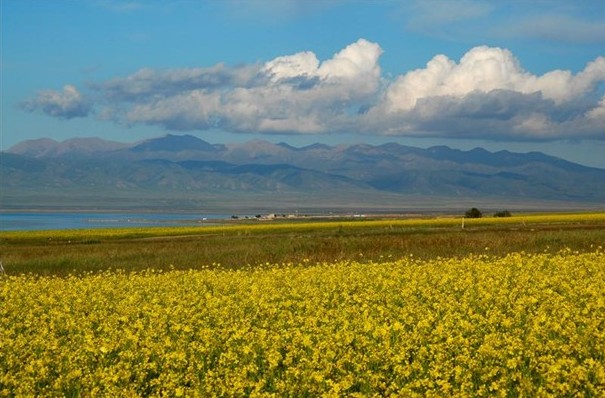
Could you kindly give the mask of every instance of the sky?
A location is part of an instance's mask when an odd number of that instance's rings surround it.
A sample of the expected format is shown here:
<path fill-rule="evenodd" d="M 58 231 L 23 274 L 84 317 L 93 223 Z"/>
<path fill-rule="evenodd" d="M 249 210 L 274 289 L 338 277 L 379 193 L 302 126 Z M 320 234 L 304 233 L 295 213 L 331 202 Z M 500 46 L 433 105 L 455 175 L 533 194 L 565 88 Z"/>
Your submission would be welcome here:
<path fill-rule="evenodd" d="M 317 142 L 333 145 L 361 143 L 378 144 L 389 142 L 421 147 L 444 145 L 460 149 L 482 148 L 520 152 L 539 151 L 586 165 L 605 168 L 605 0 L 404 0 L 154 0 L 1 0 L 1 150 L 5 150 L 22 141 L 46 137 L 59 141 L 76 137 L 94 137 L 123 142 L 134 142 L 169 134 L 191 134 L 215 144 L 261 139 L 301 146 Z"/>

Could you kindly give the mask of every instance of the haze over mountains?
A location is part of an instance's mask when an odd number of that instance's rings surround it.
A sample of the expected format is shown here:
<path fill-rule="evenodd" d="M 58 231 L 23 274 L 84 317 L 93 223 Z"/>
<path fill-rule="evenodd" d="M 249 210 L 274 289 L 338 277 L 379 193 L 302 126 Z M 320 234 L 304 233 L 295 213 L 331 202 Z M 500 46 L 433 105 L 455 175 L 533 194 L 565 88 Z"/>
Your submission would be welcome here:
<path fill-rule="evenodd" d="M 376 146 L 363 144 L 331 146 L 316 144 L 300 148 L 258 140 L 235 144 L 212 144 L 190 135 L 168 135 L 133 144 L 116 143 L 95 138 L 76 138 L 59 142 L 47 138 L 22 142 L 1 154 L 0 175 L 2 185 L 1 208 L 76 206 L 84 208 L 162 207 L 167 208 L 210 206 L 231 208 L 253 203 L 284 208 L 337 208 L 361 206 L 379 208 L 407 207 L 413 197 L 415 207 L 421 201 L 464 207 L 470 201 L 498 206 L 514 205 L 525 202 L 573 203 L 600 206 L 605 202 L 605 170 L 587 167 L 537 152 L 523 154 L 504 151 L 492 153 L 480 148 L 464 151 L 439 146 L 423 149 L 392 143 Z"/>

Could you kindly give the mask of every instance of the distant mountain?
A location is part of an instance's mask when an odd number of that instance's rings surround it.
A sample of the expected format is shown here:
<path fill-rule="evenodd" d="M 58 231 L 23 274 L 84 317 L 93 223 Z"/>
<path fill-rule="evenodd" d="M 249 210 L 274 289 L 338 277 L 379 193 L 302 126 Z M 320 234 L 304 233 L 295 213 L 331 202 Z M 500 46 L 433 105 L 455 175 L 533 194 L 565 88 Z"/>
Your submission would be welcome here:
<path fill-rule="evenodd" d="M 191 151 L 212 152 L 221 148 L 218 146 L 214 146 L 200 139 L 190 135 L 185 135 L 181 136 L 168 134 L 166 136 L 154 139 L 147 140 L 130 148 L 130 151 L 137 152 L 174 152 Z"/>
<path fill-rule="evenodd" d="M 605 200 L 605 170 L 587 167 L 540 153 L 489 152 L 481 148 L 465 151 L 439 146 L 423 149 L 392 143 L 376 146 L 364 144 L 331 146 L 318 144 L 297 148 L 284 143 L 276 144 L 260 140 L 234 144 L 212 144 L 191 135 L 169 135 L 132 144 L 123 144 L 94 138 L 74 139 L 58 142 L 48 139 L 25 141 L 1 153 L 0 172 L 3 194 L 0 198 L 2 207 L 18 207 L 24 196 L 35 202 L 37 192 L 51 192 L 59 203 L 63 190 L 73 203 L 83 191 L 91 195 L 112 192 L 144 202 L 159 192 L 168 192 L 171 199 L 193 195 L 197 200 L 212 197 L 220 204 L 222 199 L 257 194 L 261 202 L 287 200 L 289 204 L 320 197 L 326 207 L 355 203 L 383 205 L 402 202 L 411 196 L 436 198 L 440 201 L 481 200 L 488 202 L 550 201 L 603 204 Z"/>
<path fill-rule="evenodd" d="M 74 138 L 59 142 L 48 138 L 44 138 L 24 141 L 10 148 L 7 152 L 36 158 L 49 157 L 59 157 L 68 155 L 73 156 L 73 155 L 81 157 L 95 155 L 129 147 L 131 145 L 122 143 L 104 140 L 98 138 L 92 137 L 90 138 Z"/>
<path fill-rule="evenodd" d="M 365 184 L 345 177 L 312 170 L 308 170 L 285 164 L 270 165 L 260 164 L 248 164 L 240 165 L 219 161 L 175 161 L 160 159 L 150 159 L 135 161 L 120 160 L 108 162 L 104 159 L 58 158 L 32 158 L 10 153 L 3 153 L 0 171 L 4 189 L 26 188 L 31 189 L 52 187 L 89 189 L 95 187 L 144 189 L 167 188 L 178 190 L 200 190 L 206 192 L 217 190 L 225 191 L 276 192 L 287 190 L 292 191 L 304 191 L 320 189 L 343 189 L 363 187 L 370 188 Z"/>

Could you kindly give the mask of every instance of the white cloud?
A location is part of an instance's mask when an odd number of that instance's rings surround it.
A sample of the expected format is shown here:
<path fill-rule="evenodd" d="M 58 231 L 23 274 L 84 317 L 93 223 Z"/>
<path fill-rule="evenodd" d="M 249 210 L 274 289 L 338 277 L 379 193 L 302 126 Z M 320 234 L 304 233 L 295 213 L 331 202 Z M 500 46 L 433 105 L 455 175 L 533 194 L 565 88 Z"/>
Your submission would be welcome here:
<path fill-rule="evenodd" d="M 601 124 L 604 135 L 605 133 L 605 96 L 604 96 L 596 107 L 590 110 L 587 114 L 588 118 L 597 122 Z"/>
<path fill-rule="evenodd" d="M 587 137 L 605 139 L 595 116 L 600 114 L 599 107 L 593 99 L 600 83 L 605 82 L 605 57 L 600 57 L 588 64 L 585 69 L 574 75 L 570 71 L 554 70 L 538 77 L 524 70 L 511 52 L 505 49 L 481 46 L 470 50 L 457 63 L 444 55 L 436 55 L 424 68 L 411 71 L 398 77 L 387 89 L 382 100 L 363 118 L 364 128 L 369 131 L 378 125 L 389 134 L 446 136 L 466 138 L 531 139 L 540 140 Z"/>
<path fill-rule="evenodd" d="M 285 79 L 290 79 L 298 77 L 312 77 L 317 75 L 317 71 L 319 67 L 319 61 L 314 53 L 309 51 L 307 51 L 291 55 L 278 57 L 266 64 L 263 69 L 263 72 L 269 76 L 273 82 L 278 82 Z"/>
<path fill-rule="evenodd" d="M 174 95 L 160 100 L 138 104 L 134 105 L 121 119 L 128 124 L 140 123 L 151 124 L 159 124 L 170 130 L 202 130 L 214 127 L 214 116 L 216 112 L 220 107 L 220 94 L 216 92 L 214 93 L 206 93 L 202 90 L 195 90 L 182 94 Z"/>
<path fill-rule="evenodd" d="M 361 76 L 371 79 L 377 79 L 380 75 L 380 68 L 378 64 L 378 60 L 383 51 L 378 44 L 361 39 L 343 49 L 332 58 L 324 62 L 317 72 L 324 78 L 337 78 L 356 79 Z"/>
<path fill-rule="evenodd" d="M 216 90 L 225 87 L 238 87 L 251 85 L 259 70 L 257 65 L 234 67 L 228 67 L 223 64 L 218 64 L 208 68 L 189 68 L 166 70 L 156 70 L 148 68 L 144 68 L 127 77 L 119 77 L 92 86 L 97 90 L 101 91 L 113 101 L 142 101 L 146 99 L 172 96 L 199 89 Z"/>
<path fill-rule="evenodd" d="M 412 71 L 400 76 L 388 89 L 384 105 L 389 112 L 409 110 L 415 107 L 419 99 L 440 96 L 450 96 L 461 98 L 475 91 L 486 93 L 495 90 L 509 90 L 525 94 L 539 92 L 546 99 L 552 100 L 558 104 L 577 98 L 594 89 L 598 83 L 605 80 L 605 57 L 599 57 L 578 74 L 574 75 L 569 71 L 555 70 L 540 76 L 533 75 L 523 70 L 518 61 L 509 50 L 494 47 L 480 46 L 472 49 L 465 54 L 458 63 L 442 55 L 435 56 L 424 68 Z"/>
<path fill-rule="evenodd" d="M 21 103 L 21 108 L 29 112 L 40 111 L 52 116 L 68 119 L 87 116 L 90 111 L 90 104 L 86 101 L 78 90 L 73 85 L 65 85 L 62 91 L 46 90 L 39 92 L 36 97 Z"/>
<path fill-rule="evenodd" d="M 114 79 L 97 87 L 110 98 L 136 103 L 123 117 L 122 122 L 159 124 L 167 128 L 180 130 L 216 127 L 243 132 L 276 132 L 323 133 L 341 129 L 340 123 L 348 123 L 346 116 L 356 105 L 376 94 L 380 80 L 380 68 L 377 62 L 382 52 L 377 44 L 361 39 L 337 53 L 330 59 L 320 62 L 313 52 L 303 52 L 292 55 L 278 57 L 260 66 L 231 68 L 221 65 L 205 69 L 200 68 L 159 72 L 145 68 L 126 78 Z M 119 112 L 103 112 L 119 116 Z"/>
<path fill-rule="evenodd" d="M 374 134 L 515 140 L 551 140 L 573 138 L 604 139 L 605 100 L 602 92 L 605 81 L 605 57 L 598 57 L 577 73 L 564 70 L 552 70 L 541 75 L 535 75 L 523 69 L 518 59 L 507 49 L 483 46 L 471 48 L 458 62 L 442 54 L 434 56 L 423 68 L 406 72 L 389 80 L 382 76 L 379 61 L 383 49 L 377 44 L 361 39 L 322 61 L 311 51 L 282 56 L 264 63 L 234 67 L 219 64 L 212 67 L 164 70 L 142 69 L 129 76 L 116 78 L 90 86 L 96 105 L 98 117 L 130 125 L 141 123 L 161 126 L 169 130 L 190 130 L 221 129 L 233 132 L 313 134 L 343 132 Z M 87 115 L 92 109 L 75 87 L 67 85 L 62 92 L 46 91 L 22 105 L 27 111 L 40 110 L 50 115 L 67 118 Z"/>
<path fill-rule="evenodd" d="M 333 78 L 357 79 L 361 76 L 366 76 L 372 79 L 377 79 L 380 75 L 380 68 L 377 62 L 383 51 L 378 44 L 370 42 L 365 39 L 361 39 L 348 46 L 321 64 L 314 53 L 309 51 L 298 53 L 293 55 L 278 57 L 271 61 L 267 62 L 263 70 L 267 74 L 275 81 L 300 77 L 312 78 L 317 77 L 325 80 Z"/>

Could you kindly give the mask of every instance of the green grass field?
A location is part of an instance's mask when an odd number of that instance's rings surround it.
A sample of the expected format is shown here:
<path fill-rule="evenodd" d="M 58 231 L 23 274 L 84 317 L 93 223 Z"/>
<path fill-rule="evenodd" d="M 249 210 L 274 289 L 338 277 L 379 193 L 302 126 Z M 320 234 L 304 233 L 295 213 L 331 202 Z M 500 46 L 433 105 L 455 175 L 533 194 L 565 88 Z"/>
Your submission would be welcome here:
<path fill-rule="evenodd" d="M 107 229 L 54 231 L 0 232 L 0 258 L 8 274 L 32 273 L 42 275 L 65 275 L 80 272 L 114 270 L 136 271 L 146 269 L 199 269 L 211 266 L 219 268 L 234 269 L 261 264 L 316 263 L 352 260 L 364 262 L 403 258 L 412 255 L 418 258 L 428 259 L 482 253 L 501 256 L 511 252 L 525 251 L 529 253 L 556 252 L 564 248 L 586 251 L 605 243 L 605 213 L 580 213 L 574 214 L 532 215 L 504 218 L 465 219 L 463 229 L 461 218 L 433 218 L 402 220 L 394 219 L 373 219 L 279 222 L 234 223 L 229 225 L 193 227 Z"/>

